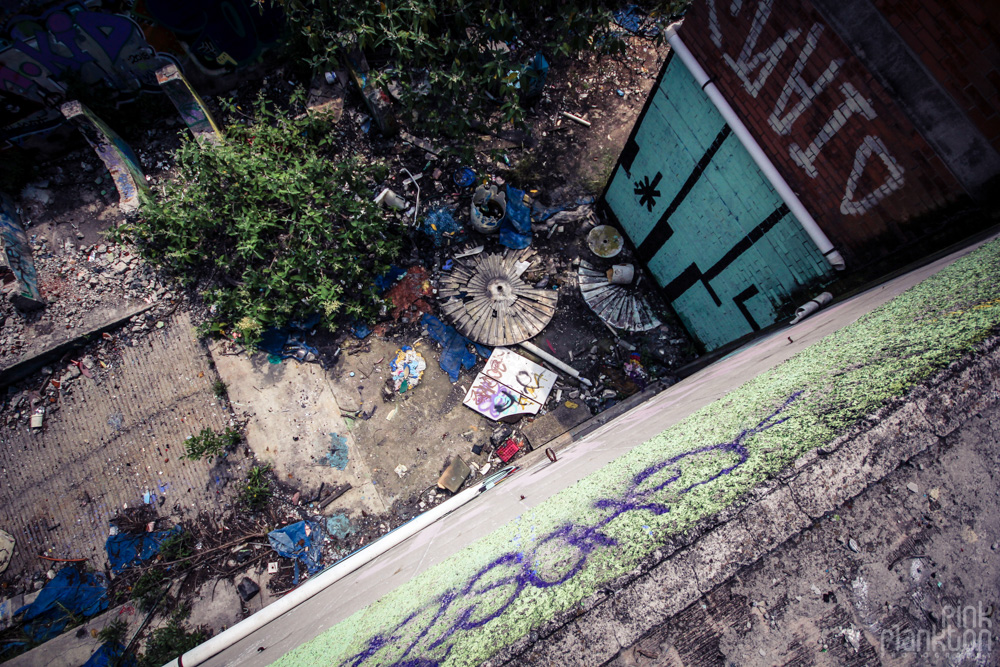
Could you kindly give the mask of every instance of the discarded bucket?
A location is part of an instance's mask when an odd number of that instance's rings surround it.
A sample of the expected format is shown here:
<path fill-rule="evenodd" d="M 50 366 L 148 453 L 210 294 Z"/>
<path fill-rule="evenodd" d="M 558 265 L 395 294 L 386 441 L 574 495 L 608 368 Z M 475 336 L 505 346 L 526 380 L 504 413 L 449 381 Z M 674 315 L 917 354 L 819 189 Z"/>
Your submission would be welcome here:
<path fill-rule="evenodd" d="M 504 193 L 499 192 L 495 186 L 486 187 L 481 185 L 475 191 L 470 209 L 470 222 L 474 229 L 481 233 L 488 234 L 498 231 L 500 223 L 506 212 L 506 197 Z"/>
<path fill-rule="evenodd" d="M 625 264 L 621 265 L 615 265 L 606 272 L 610 283 L 623 285 L 632 283 L 634 276 L 634 267 L 630 264 Z"/>

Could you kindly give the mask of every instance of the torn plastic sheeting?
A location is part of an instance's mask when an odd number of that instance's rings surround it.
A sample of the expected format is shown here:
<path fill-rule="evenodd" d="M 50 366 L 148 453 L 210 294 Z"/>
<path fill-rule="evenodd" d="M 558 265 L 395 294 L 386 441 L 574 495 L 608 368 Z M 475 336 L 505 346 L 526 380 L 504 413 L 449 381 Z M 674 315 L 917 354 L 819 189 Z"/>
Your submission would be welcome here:
<path fill-rule="evenodd" d="M 422 228 L 423 233 L 432 238 L 436 247 L 442 247 L 450 241 L 459 242 L 466 238 L 465 230 L 460 223 L 456 221 L 451 210 L 445 207 L 439 207 L 430 211 L 425 218 Z"/>
<path fill-rule="evenodd" d="M 115 642 L 106 642 L 97 650 L 82 667 L 136 667 L 137 663 L 133 655 L 125 655 L 125 647 L 119 643 Z"/>
<path fill-rule="evenodd" d="M 16 610 L 15 615 L 24 613 L 22 620 L 24 633 L 34 641 L 39 642 L 45 641 L 60 634 L 70 621 L 72 616 L 93 616 L 108 609 L 105 580 L 102 574 L 82 571 L 71 565 L 60 570 L 52 580 L 47 583 L 33 603 Z"/>
<path fill-rule="evenodd" d="M 298 584 L 298 562 L 302 561 L 311 575 L 322 568 L 321 562 L 322 554 L 321 546 L 322 534 L 317 524 L 304 521 L 299 522 L 271 531 L 268 535 L 269 544 L 280 556 L 296 559 L 294 583 Z"/>
<path fill-rule="evenodd" d="M 321 317 L 317 312 L 300 321 L 292 321 L 285 327 L 272 327 L 263 332 L 257 346 L 261 350 L 281 359 L 295 358 L 300 361 L 310 361 L 318 357 L 319 353 L 317 348 L 308 345 L 303 341 L 304 334 L 319 325 Z"/>
<path fill-rule="evenodd" d="M 502 245 L 512 249 L 525 249 L 531 244 L 532 236 L 530 213 L 528 206 L 524 204 L 524 191 L 506 185 L 506 196 L 507 202 L 506 213 L 500 224 L 499 240 Z"/>
<path fill-rule="evenodd" d="M 624 9 L 613 12 L 613 19 L 618 25 L 632 33 L 648 37 L 654 37 L 659 34 L 659 29 L 654 22 L 646 16 L 640 14 L 639 9 L 636 5 L 629 5 Z"/>
<path fill-rule="evenodd" d="M 477 354 L 487 359 L 492 352 L 490 348 L 472 342 L 461 334 L 453 327 L 444 323 L 434 315 L 424 314 L 421 320 L 421 324 L 426 327 L 431 338 L 442 345 L 443 349 L 438 365 L 448 374 L 452 382 L 457 382 L 461 368 L 472 369 L 477 362 L 477 356 L 467 349 L 470 344 L 474 345 Z"/>
<path fill-rule="evenodd" d="M 342 470 L 346 469 L 348 461 L 348 449 L 346 436 L 342 436 L 336 433 L 331 433 L 331 447 L 329 452 L 326 456 L 327 463 L 332 467 Z"/>
<path fill-rule="evenodd" d="M 372 333 L 372 328 L 367 324 L 363 322 L 356 322 L 350 326 L 351 331 L 356 338 L 363 339 Z"/>
<path fill-rule="evenodd" d="M 535 55 L 530 63 L 526 66 L 522 72 L 522 81 L 521 88 L 525 101 L 529 103 L 541 97 L 546 80 L 549 68 L 549 64 L 540 50 Z"/>
<path fill-rule="evenodd" d="M 588 196 L 577 199 L 574 204 L 568 204 L 547 208 L 543 208 L 540 203 L 536 201 L 532 204 L 531 211 L 532 217 L 536 223 L 545 221 L 558 213 L 571 209 L 575 209 L 593 204 L 595 200 L 593 196 Z"/>
<path fill-rule="evenodd" d="M 158 553 L 163 540 L 182 531 L 181 526 L 175 526 L 169 530 L 155 532 L 136 534 L 119 533 L 108 537 L 106 543 L 109 562 L 113 572 L 117 574 L 129 567 L 139 564 L 148 560 Z"/>

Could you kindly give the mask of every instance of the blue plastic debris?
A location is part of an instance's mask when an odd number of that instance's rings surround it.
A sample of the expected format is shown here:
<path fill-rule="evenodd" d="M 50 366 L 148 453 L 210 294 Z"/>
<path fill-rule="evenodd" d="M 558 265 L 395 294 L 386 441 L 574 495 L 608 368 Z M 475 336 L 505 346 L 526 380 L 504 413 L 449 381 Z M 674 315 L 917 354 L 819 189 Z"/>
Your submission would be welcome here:
<path fill-rule="evenodd" d="M 433 239 L 435 246 L 440 247 L 445 245 L 449 241 L 459 242 L 466 238 L 465 230 L 461 224 L 455 220 L 452 211 L 445 207 L 439 207 L 431 210 L 425 218 L 421 229 L 425 234 Z"/>
<path fill-rule="evenodd" d="M 348 535 L 354 532 L 354 528 L 351 525 L 347 515 L 343 513 L 337 513 L 327 518 L 326 523 L 326 530 L 328 535 L 339 539 L 343 539 Z"/>
<path fill-rule="evenodd" d="M 257 346 L 260 350 L 269 353 L 269 363 L 279 363 L 282 359 L 294 358 L 300 361 L 311 361 L 319 355 L 319 351 L 314 347 L 307 345 L 304 341 L 305 334 L 318 325 L 322 316 L 316 313 L 301 321 L 292 321 L 285 327 L 272 327 L 263 332 Z M 276 357 L 280 361 L 275 361 Z"/>
<path fill-rule="evenodd" d="M 476 355 L 467 350 L 470 344 L 474 345 L 477 353 L 484 358 L 488 358 L 492 352 L 489 348 L 472 342 L 461 334 L 453 327 L 444 323 L 440 319 L 428 314 L 423 314 L 421 321 L 422 325 L 426 327 L 430 336 L 436 341 L 442 345 L 443 349 L 439 364 L 442 369 L 448 374 L 452 382 L 457 382 L 461 368 L 472 369 L 477 361 Z"/>
<path fill-rule="evenodd" d="M 375 287 L 380 294 L 388 290 L 407 274 L 407 270 L 395 265 L 391 265 L 388 271 L 384 274 L 376 278 L 375 283 Z"/>
<path fill-rule="evenodd" d="M 530 213 L 528 206 L 523 201 L 524 191 L 506 185 L 506 197 L 507 201 L 506 214 L 500 224 L 499 240 L 502 245 L 512 249 L 525 249 L 531 244 L 532 237 Z"/>
<path fill-rule="evenodd" d="M 588 196 L 577 199 L 574 204 L 569 204 L 547 208 L 543 208 L 537 201 L 532 204 L 531 213 L 531 218 L 536 222 L 543 222 L 557 213 L 573 208 L 577 208 L 586 205 L 593 204 L 595 200 L 593 196 Z"/>
<path fill-rule="evenodd" d="M 624 9 L 613 12 L 613 18 L 616 23 L 623 28 L 635 34 L 642 35 L 648 37 L 654 37 L 659 33 L 659 29 L 654 22 L 646 16 L 641 14 L 639 8 L 635 5 L 629 5 Z"/>
<path fill-rule="evenodd" d="M 530 63 L 524 69 L 522 73 L 523 84 L 521 86 L 524 98 L 524 102 L 530 104 L 540 99 L 545 85 L 549 66 L 541 51 L 538 51 L 535 55 Z"/>
<path fill-rule="evenodd" d="M 148 560 L 158 553 L 163 540 L 182 531 L 181 526 L 175 526 L 169 530 L 136 534 L 119 533 L 108 537 L 106 543 L 109 562 L 113 572 L 117 574 L 129 567 L 140 564 Z"/>
<path fill-rule="evenodd" d="M 475 172 L 469 167 L 463 167 L 456 170 L 453 177 L 455 184 L 460 187 L 465 188 L 472 186 L 476 180 Z"/>
<path fill-rule="evenodd" d="M 322 552 L 321 548 L 322 534 L 317 524 L 311 522 L 301 521 L 270 532 L 268 538 L 270 545 L 281 557 L 296 558 L 293 584 L 297 585 L 299 580 L 299 573 L 298 564 L 300 560 L 305 566 L 311 575 L 321 569 Z"/>
<path fill-rule="evenodd" d="M 23 632 L 35 642 L 43 642 L 60 634 L 70 621 L 72 616 L 82 616 L 89 617 L 108 609 L 105 581 L 103 575 L 91 572 L 82 572 L 75 567 L 69 566 L 57 571 L 55 578 L 47 583 L 33 603 L 15 611 L 15 615 L 23 613 Z"/>
<path fill-rule="evenodd" d="M 364 322 L 356 322 L 351 326 L 351 330 L 355 337 L 359 339 L 363 339 L 372 333 L 372 328 Z"/>
<path fill-rule="evenodd" d="M 119 643 L 115 642 L 105 642 L 98 649 L 82 667 L 136 667 L 137 663 L 133 655 L 125 655 L 125 647 Z"/>
<path fill-rule="evenodd" d="M 345 471 L 348 461 L 348 449 L 346 437 L 335 433 L 331 433 L 331 448 L 329 452 L 326 456 L 327 463 L 331 466 Z"/>

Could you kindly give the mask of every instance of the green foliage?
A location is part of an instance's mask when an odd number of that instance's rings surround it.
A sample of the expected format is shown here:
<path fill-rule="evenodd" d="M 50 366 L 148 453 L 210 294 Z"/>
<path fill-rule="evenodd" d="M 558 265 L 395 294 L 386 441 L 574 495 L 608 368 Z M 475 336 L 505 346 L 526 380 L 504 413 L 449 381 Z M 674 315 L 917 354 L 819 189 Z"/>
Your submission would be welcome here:
<path fill-rule="evenodd" d="M 207 427 L 196 435 L 189 437 L 185 442 L 186 453 L 181 456 L 189 460 L 200 460 L 207 457 L 210 461 L 213 457 L 222 455 L 225 451 L 239 443 L 242 437 L 238 431 L 228 427 L 221 434 Z"/>
<path fill-rule="evenodd" d="M 225 143 L 205 146 L 187 138 L 175 154 L 178 176 L 155 197 L 145 197 L 142 218 L 114 230 L 113 239 L 134 241 L 149 259 L 163 264 L 189 282 L 207 276 L 210 286 L 203 298 L 213 307 L 213 323 L 202 332 L 232 330 L 252 350 L 264 330 L 320 311 L 331 330 L 345 320 L 374 318 L 383 304 L 373 284 L 375 278 L 385 272 L 401 247 L 399 229 L 389 224 L 373 200 L 379 166 L 361 162 L 358 158 L 332 155 L 331 124 L 321 116 L 277 112 L 262 98 L 257 98 L 250 116 L 230 104 L 230 112 L 245 116 L 245 122 L 230 125 Z M 292 98 L 292 109 L 301 109 L 305 94 L 299 89 Z"/>
<path fill-rule="evenodd" d="M 140 609 L 144 611 L 150 611 L 161 599 L 165 589 L 169 582 L 165 582 L 165 575 L 159 570 L 152 569 L 143 573 L 132 586 L 131 595 L 132 599 L 136 601 Z"/>
<path fill-rule="evenodd" d="M 182 622 L 189 614 L 189 609 L 182 607 L 173 613 L 167 625 L 152 632 L 146 644 L 144 653 L 141 657 L 139 663 L 140 667 L 159 667 L 199 645 L 208 639 L 208 634 L 200 629 L 189 631 L 183 627 Z"/>
<path fill-rule="evenodd" d="M 459 136 L 472 127 L 483 125 L 496 129 L 506 123 L 522 124 L 526 115 L 522 99 L 533 83 L 525 67 L 539 49 L 549 58 L 587 51 L 605 54 L 624 53 L 623 31 L 611 21 L 611 12 L 618 4 L 601 0 L 577 0 L 568 4 L 563 0 L 463 0 L 362 0 L 350 3 L 336 3 L 325 0 L 271 0 L 285 10 L 290 25 L 306 45 L 310 64 L 316 71 L 346 65 L 345 54 L 357 47 L 372 56 L 374 85 L 381 86 L 392 80 L 399 88 L 403 105 L 417 127 L 437 135 Z M 652 14 L 664 19 L 678 14 L 687 1 L 661 0 Z"/>
<path fill-rule="evenodd" d="M 221 400 L 226 398 L 228 390 L 228 386 L 222 379 L 218 379 L 213 382 L 213 392 L 216 397 Z"/>
<path fill-rule="evenodd" d="M 249 470 L 247 478 L 240 490 L 240 498 L 242 502 L 252 509 L 259 509 L 266 505 L 272 494 L 270 482 L 268 475 L 270 468 L 270 464 L 265 464 L 260 466 L 254 466 Z"/>
<path fill-rule="evenodd" d="M 162 560 L 168 563 L 191 557 L 194 553 L 191 534 L 185 530 L 169 536 L 161 542 L 159 552 Z"/>
<path fill-rule="evenodd" d="M 124 644 L 128 627 L 128 623 L 122 619 L 114 619 L 97 633 L 97 639 L 102 643 L 110 643 Z"/>

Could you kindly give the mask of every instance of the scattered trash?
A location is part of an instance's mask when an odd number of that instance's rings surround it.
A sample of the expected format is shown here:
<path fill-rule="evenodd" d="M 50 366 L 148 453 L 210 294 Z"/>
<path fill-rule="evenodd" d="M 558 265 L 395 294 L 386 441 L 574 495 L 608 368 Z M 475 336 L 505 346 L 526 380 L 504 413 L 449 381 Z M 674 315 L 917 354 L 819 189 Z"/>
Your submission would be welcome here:
<path fill-rule="evenodd" d="M 804 319 L 832 301 L 833 295 L 829 292 L 824 292 L 796 309 L 794 317 L 789 324 L 795 324 Z"/>
<path fill-rule="evenodd" d="M 424 297 L 432 295 L 432 289 L 430 285 L 428 272 L 423 267 L 415 266 L 407 270 L 405 274 L 387 291 L 385 296 L 392 303 L 393 308 L 390 314 L 395 321 L 403 317 L 413 308 L 420 312 L 427 313 L 433 312 L 431 306 L 424 301 Z"/>
<path fill-rule="evenodd" d="M 524 203 L 525 195 L 524 191 L 506 185 L 506 199 L 507 203 L 506 214 L 500 222 L 499 229 L 499 240 L 501 244 L 509 248 L 517 250 L 524 249 L 531 245 L 532 237 L 532 227 L 530 217 L 530 208 Z"/>
<path fill-rule="evenodd" d="M 607 225 L 600 225 L 593 228 L 589 233 L 587 239 L 588 245 L 593 252 L 600 257 L 605 258 L 610 258 L 618 255 L 622 250 L 624 243 L 622 235 L 614 227 Z"/>
<path fill-rule="evenodd" d="M 108 608 L 104 575 L 93 572 L 83 572 L 72 565 L 58 571 L 53 579 L 47 583 L 32 603 L 14 611 L 15 616 L 23 612 L 22 623 L 22 630 L 33 642 L 43 642 L 60 634 L 73 618 L 94 616 Z"/>
<path fill-rule="evenodd" d="M 528 107 L 532 106 L 541 99 L 549 68 L 549 64 L 540 50 L 535 55 L 532 60 L 523 70 L 521 76 L 521 101 L 523 105 Z"/>
<path fill-rule="evenodd" d="M 438 296 L 441 301 L 441 310 L 459 332 L 476 342 L 491 346 L 512 345 L 536 335 L 548 324 L 555 312 L 558 295 L 556 291 L 531 287 L 518 277 L 517 264 L 533 256 L 534 250 L 505 251 L 503 255 L 482 253 L 467 259 L 456 259 L 453 270 L 441 279 Z"/>
<path fill-rule="evenodd" d="M 125 646 L 115 641 L 110 641 L 102 644 L 98 649 L 82 667 L 137 667 L 138 664 L 133 655 L 125 655 Z"/>
<path fill-rule="evenodd" d="M 555 451 L 551 448 L 546 448 L 545 452 L 547 457 L 552 462 L 557 462 L 557 457 Z"/>
<path fill-rule="evenodd" d="M 561 115 L 577 123 L 586 127 L 592 126 L 590 122 L 574 114 L 568 112 L 562 111 Z"/>
<path fill-rule="evenodd" d="M 505 463 L 509 462 L 516 454 L 519 450 L 519 444 L 513 439 L 508 439 L 496 452 L 501 461 Z"/>
<path fill-rule="evenodd" d="M 440 368 L 446 372 L 453 383 L 458 381 L 461 368 L 472 369 L 477 362 L 477 356 L 468 350 L 470 345 L 474 346 L 476 353 L 485 358 L 492 354 L 490 349 L 470 341 L 457 331 L 454 327 L 444 324 L 440 319 L 428 314 L 423 314 L 421 324 L 426 327 L 431 338 L 442 345 L 443 349 L 439 362 Z"/>
<path fill-rule="evenodd" d="M 276 574 L 279 570 L 279 563 L 276 561 L 272 561 L 267 563 L 267 570 L 268 574 Z"/>
<path fill-rule="evenodd" d="M 161 543 L 166 539 L 183 531 L 180 526 L 175 526 L 169 530 L 140 533 L 121 533 L 110 535 L 106 541 L 106 548 L 111 571 L 116 574 L 120 573 L 129 567 L 138 565 L 150 559 L 159 552 Z"/>
<path fill-rule="evenodd" d="M 654 313 L 645 298 L 639 293 L 636 285 L 622 285 L 609 282 L 607 274 L 596 270 L 589 262 L 581 261 L 578 270 L 580 289 L 585 302 L 605 323 L 627 331 L 646 331 L 658 326 L 662 323 Z"/>
<path fill-rule="evenodd" d="M 623 370 L 627 378 L 633 382 L 637 386 L 640 391 L 645 389 L 649 381 L 649 377 L 645 369 L 642 365 L 639 354 L 633 351 L 623 366 Z"/>
<path fill-rule="evenodd" d="M 325 458 L 327 464 L 340 470 L 345 470 L 348 463 L 348 449 L 346 436 L 342 436 L 335 433 L 330 433 L 331 439 L 331 447 Z"/>
<path fill-rule="evenodd" d="M 44 405 L 39 405 L 32 413 L 30 421 L 30 427 L 33 429 L 40 429 L 43 425 L 45 413 L 45 409 Z"/>
<path fill-rule="evenodd" d="M 551 391 L 557 378 L 555 374 L 506 348 L 496 348 L 466 394 L 463 404 L 493 420 L 504 420 L 517 419 L 526 414 L 537 414 Z"/>
<path fill-rule="evenodd" d="M 292 321 L 285 327 L 278 328 L 274 327 L 268 329 L 263 332 L 257 346 L 259 350 L 263 351 L 276 358 L 278 364 L 282 360 L 292 358 L 302 362 L 308 362 L 315 361 L 319 355 L 318 349 L 306 344 L 303 339 L 307 332 L 313 329 L 318 325 L 321 316 L 317 313 L 302 321 Z M 276 362 L 269 357 L 271 364 Z"/>
<path fill-rule="evenodd" d="M 297 585 L 299 581 L 299 560 L 305 565 L 310 575 L 321 569 L 322 551 L 319 544 L 313 547 L 313 540 L 321 540 L 321 535 L 316 525 L 305 521 L 300 521 L 272 531 L 268 535 L 269 544 L 281 557 L 296 558 L 293 584 Z"/>
<path fill-rule="evenodd" d="M 430 211 L 425 218 L 422 229 L 424 233 L 433 239 L 435 246 L 441 247 L 453 242 L 461 242 L 465 237 L 465 231 L 461 224 L 456 221 L 451 210 L 445 207 L 438 207 Z"/>
<path fill-rule="evenodd" d="M 355 532 L 354 528 L 350 523 L 349 517 L 343 513 L 337 513 L 327 518 L 326 523 L 327 534 L 338 539 L 344 539 L 346 536 Z"/>
<path fill-rule="evenodd" d="M 390 361 L 390 370 L 395 391 L 399 393 L 404 393 L 418 384 L 426 367 L 426 362 L 421 354 L 409 346 L 404 346 L 397 350 L 395 358 Z"/>
<path fill-rule="evenodd" d="M 852 538 L 848 540 L 848 546 L 850 550 L 856 553 L 860 552 L 860 548 L 857 542 Z"/>
<path fill-rule="evenodd" d="M 7 570 L 15 548 L 15 538 L 4 530 L 0 530 L 0 575 Z"/>
<path fill-rule="evenodd" d="M 244 577 L 238 585 L 237 590 L 240 597 L 243 602 L 247 602 L 259 593 L 260 587 L 254 582 L 247 577 Z"/>
<path fill-rule="evenodd" d="M 388 188 L 384 188 L 375 198 L 374 203 L 387 206 L 397 210 L 404 210 L 409 207 L 409 203 L 404 199 Z"/>
<path fill-rule="evenodd" d="M 616 10 L 612 15 L 615 22 L 624 29 L 635 34 L 650 38 L 655 37 L 660 33 L 659 28 L 656 24 L 655 20 L 641 14 L 639 8 L 635 5 L 629 5 L 624 9 Z"/>
<path fill-rule="evenodd" d="M 579 404 L 571 400 L 567 400 L 564 404 L 568 409 L 575 409 L 579 407 Z"/>
<path fill-rule="evenodd" d="M 439 488 L 446 489 L 455 494 L 471 473 L 471 469 L 461 457 L 455 456 L 444 471 L 436 484 Z"/>
<path fill-rule="evenodd" d="M 480 245 L 474 247 L 467 250 L 462 251 L 454 255 L 453 258 L 455 260 L 463 258 L 468 257 L 481 253 L 484 249 L 484 245 Z"/>
<path fill-rule="evenodd" d="M 400 464 L 395 467 L 394 471 L 401 480 L 409 470 L 404 464 Z"/>
<path fill-rule="evenodd" d="M 484 234 L 490 234 L 498 231 L 501 221 L 504 217 L 507 209 L 506 193 L 500 193 L 495 185 L 488 186 L 480 185 L 475 190 L 470 207 L 470 223 L 475 230 Z"/>
<path fill-rule="evenodd" d="M 357 322 L 351 326 L 351 330 L 354 336 L 359 339 L 363 339 L 372 333 L 371 327 L 362 322 Z"/>

